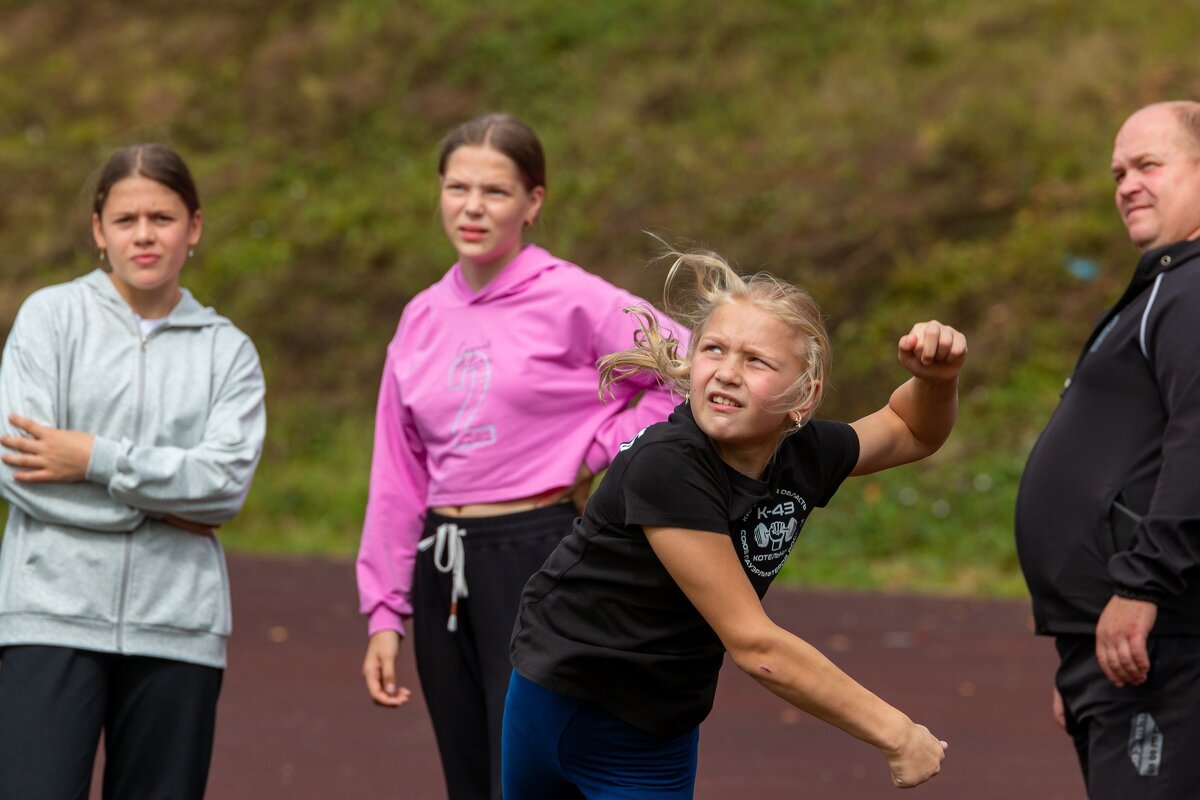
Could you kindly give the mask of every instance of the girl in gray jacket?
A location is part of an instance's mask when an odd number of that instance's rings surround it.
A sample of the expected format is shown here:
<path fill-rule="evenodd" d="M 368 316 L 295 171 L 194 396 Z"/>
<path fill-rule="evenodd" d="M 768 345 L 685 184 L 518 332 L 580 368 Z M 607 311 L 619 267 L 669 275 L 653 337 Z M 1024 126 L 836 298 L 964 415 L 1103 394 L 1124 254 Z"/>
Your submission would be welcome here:
<path fill-rule="evenodd" d="M 258 356 L 250 340 L 229 321 L 199 303 L 180 284 L 180 272 L 202 234 L 202 216 L 192 175 L 176 152 L 157 144 L 120 149 L 103 167 L 95 194 L 92 228 L 102 267 L 72 282 L 39 290 L 22 305 L 4 348 L 0 369 L 0 487 L 11 508 L 0 551 L 0 799 L 86 798 L 100 732 L 105 740 L 104 798 L 202 798 L 207 776 L 231 616 L 224 554 L 213 531 L 239 511 L 250 487 L 265 433 L 264 384 Z"/>

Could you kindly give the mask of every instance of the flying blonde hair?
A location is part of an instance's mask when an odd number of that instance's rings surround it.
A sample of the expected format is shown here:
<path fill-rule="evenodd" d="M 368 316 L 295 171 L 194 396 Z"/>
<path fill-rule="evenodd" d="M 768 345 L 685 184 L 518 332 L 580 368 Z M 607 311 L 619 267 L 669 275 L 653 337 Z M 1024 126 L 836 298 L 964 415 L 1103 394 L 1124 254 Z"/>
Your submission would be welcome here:
<path fill-rule="evenodd" d="M 737 273 L 724 258 L 714 252 L 699 250 L 680 252 L 671 249 L 664 257 L 674 259 L 664 285 L 664 309 L 670 317 L 688 326 L 691 333 L 688 351 L 682 358 L 678 352 L 679 341 L 663 332 L 651 310 L 643 305 L 624 309 L 636 315 L 638 326 L 633 347 L 599 359 L 601 397 L 612 384 L 642 372 L 653 373 L 671 389 L 686 398 L 691 390 L 690 370 L 697 343 L 714 310 L 721 305 L 734 302 L 747 302 L 775 316 L 795 332 L 803 370 L 794 382 L 776 398 L 782 410 L 799 412 L 794 419 L 797 430 L 812 416 L 820 402 L 827 382 L 831 360 L 831 347 L 819 307 L 804 290 L 764 272 L 743 276 Z"/>

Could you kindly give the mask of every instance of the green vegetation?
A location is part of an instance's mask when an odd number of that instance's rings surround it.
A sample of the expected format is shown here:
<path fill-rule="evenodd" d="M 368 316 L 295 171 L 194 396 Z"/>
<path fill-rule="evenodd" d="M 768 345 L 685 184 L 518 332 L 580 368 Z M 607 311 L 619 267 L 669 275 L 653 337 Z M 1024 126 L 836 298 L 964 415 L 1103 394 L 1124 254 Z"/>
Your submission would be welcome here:
<path fill-rule="evenodd" d="M 622 0 L 572 4 L 519 0 L 490 8 L 467 0 L 205 3 L 60 1 L 0 4 L 0 254 L 0 337 L 29 291 L 90 269 L 87 179 L 114 147 L 144 139 L 169 140 L 193 165 L 205 199 L 206 234 L 184 280 L 197 296 L 237 322 L 261 349 L 269 382 L 270 442 L 246 511 L 223 532 L 230 549 L 353 555 L 365 497 L 375 393 L 384 351 L 404 302 L 453 261 L 436 217 L 435 150 L 440 135 L 463 119 L 486 110 L 511 109 L 541 132 L 550 159 L 549 199 L 538 243 L 646 296 L 657 297 L 661 279 L 648 229 L 677 244 L 709 246 L 751 268 L 764 267 L 810 287 L 829 315 L 835 343 L 834 390 L 822 412 L 848 419 L 877 408 L 903 375 L 893 360 L 894 341 L 917 319 L 936 317 L 964 328 L 972 345 L 961 422 L 948 447 L 931 462 L 851 484 L 808 528 L 788 575 L 809 584 L 1013 595 L 1023 591 L 1011 542 L 1012 502 L 1021 467 L 1092 319 L 1121 288 L 1135 255 L 1111 207 L 1107 162 L 1114 130 L 1133 107 L 1157 99 L 1200 95 L 1200 54 L 1186 20 L 1196 1 L 926 0 Z M 1100 278 L 1083 282 L 1064 267 L 1075 256 L 1096 262 Z"/>

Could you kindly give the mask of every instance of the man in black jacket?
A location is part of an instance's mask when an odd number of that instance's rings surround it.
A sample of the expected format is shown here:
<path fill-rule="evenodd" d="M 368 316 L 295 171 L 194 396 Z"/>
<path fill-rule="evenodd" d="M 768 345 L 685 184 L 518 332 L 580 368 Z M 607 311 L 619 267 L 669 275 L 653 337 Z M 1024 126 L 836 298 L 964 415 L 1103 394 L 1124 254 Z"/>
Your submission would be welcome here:
<path fill-rule="evenodd" d="M 1142 254 L 1127 290 L 1095 327 L 1062 393 L 1060 403 L 1031 453 L 1019 489 L 1016 514 L 1017 553 L 1032 595 L 1038 633 L 1055 636 L 1061 660 L 1054 695 L 1054 714 L 1074 739 L 1091 800 L 1200 797 L 1200 175 L 1200 103 L 1172 102 L 1143 107 L 1127 120 L 1116 137 L 1112 158 L 1116 205 L 1131 239 Z"/>

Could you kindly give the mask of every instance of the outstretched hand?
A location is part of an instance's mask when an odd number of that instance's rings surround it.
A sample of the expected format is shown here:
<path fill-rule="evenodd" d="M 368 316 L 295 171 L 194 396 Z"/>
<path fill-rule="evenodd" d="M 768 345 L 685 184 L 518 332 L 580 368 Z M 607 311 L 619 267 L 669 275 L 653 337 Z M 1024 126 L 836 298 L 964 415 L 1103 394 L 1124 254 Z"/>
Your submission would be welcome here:
<path fill-rule="evenodd" d="M 923 783 L 939 773 L 948 747 L 947 742 L 938 739 L 924 726 L 911 722 L 904 741 L 895 751 L 885 751 L 895 788 L 911 788 Z"/>
<path fill-rule="evenodd" d="M 929 728 L 915 722 L 910 722 L 904 740 L 895 750 L 882 752 L 888 760 L 888 767 L 892 772 L 892 782 L 897 789 L 910 789 L 923 783 L 942 771 L 942 763 L 946 758 L 947 744 L 929 732 Z"/>
<path fill-rule="evenodd" d="M 954 328 L 934 320 L 915 324 L 907 335 L 900 337 L 898 345 L 898 360 L 914 377 L 932 382 L 945 382 L 957 378 L 964 362 L 967 351 L 967 343 L 964 335 Z"/>
<path fill-rule="evenodd" d="M 10 423 L 25 432 L 28 436 L 0 436 L 0 445 L 12 452 L 5 452 L 1 457 L 4 463 L 15 468 L 14 478 L 19 481 L 34 483 L 39 482 L 77 482 L 85 479 L 94 441 L 94 436 L 83 432 L 53 428 L 12 413 L 9 418 Z"/>

